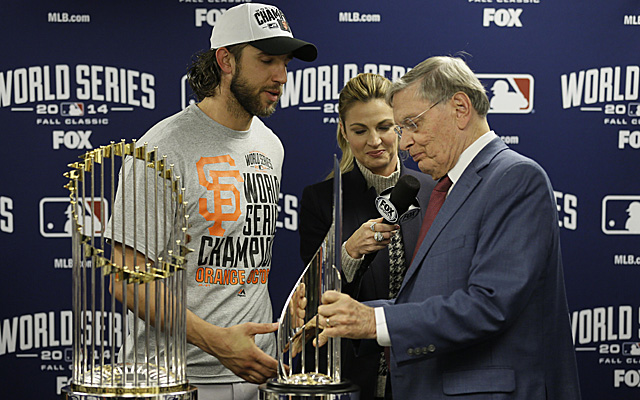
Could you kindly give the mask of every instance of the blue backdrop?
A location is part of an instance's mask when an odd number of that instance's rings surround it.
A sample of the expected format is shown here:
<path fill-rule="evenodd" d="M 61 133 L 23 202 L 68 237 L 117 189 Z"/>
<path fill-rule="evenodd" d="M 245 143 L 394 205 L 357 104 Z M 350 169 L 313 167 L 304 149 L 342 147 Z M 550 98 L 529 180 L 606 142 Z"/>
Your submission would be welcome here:
<path fill-rule="evenodd" d="M 489 125 L 516 150 L 538 161 L 547 171 L 555 188 L 574 338 L 584 399 L 636 399 L 640 391 L 640 229 L 634 209 L 640 208 L 640 2 L 636 0 L 587 1 L 569 0 L 399 0 L 395 1 L 335 0 L 313 1 L 272 0 L 284 11 L 295 35 L 316 44 L 320 53 L 315 63 L 291 62 L 280 109 L 265 122 L 281 137 L 286 150 L 278 227 L 273 253 L 270 288 L 276 315 L 303 266 L 298 258 L 298 211 L 302 187 L 322 179 L 331 167 L 335 144 L 337 94 L 347 79 L 359 72 L 375 72 L 394 79 L 428 56 L 466 52 L 465 58 L 486 86 L 493 103 Z M 0 286 L 0 373 L 6 398 L 55 398 L 70 375 L 71 247 L 66 225 L 67 192 L 62 174 L 78 155 L 113 140 L 137 138 L 157 121 L 176 112 L 192 101 L 184 76 L 192 54 L 208 47 L 209 34 L 219 15 L 242 0 L 34 1 L 4 3 L 0 18 L 0 113 L 2 141 L 0 148 L 0 264 L 4 273 Z M 86 218 L 98 218 L 88 208 Z"/>

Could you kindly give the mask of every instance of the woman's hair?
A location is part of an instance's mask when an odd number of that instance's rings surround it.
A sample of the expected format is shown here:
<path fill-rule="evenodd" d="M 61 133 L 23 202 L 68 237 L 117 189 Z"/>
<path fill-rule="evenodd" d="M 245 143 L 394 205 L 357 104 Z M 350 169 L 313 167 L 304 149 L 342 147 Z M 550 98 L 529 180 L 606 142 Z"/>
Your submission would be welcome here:
<path fill-rule="evenodd" d="M 356 102 L 360 102 L 364 103 L 376 99 L 380 99 L 384 100 L 391 86 L 391 82 L 386 78 L 380 75 L 371 73 L 361 73 L 349 80 L 340 93 L 338 107 L 339 118 L 344 127 L 346 114 Z M 348 143 L 342 134 L 340 126 L 338 125 L 336 137 L 339 146 L 342 152 L 342 156 L 340 162 L 340 170 L 342 174 L 353 169 L 354 165 L 354 157 Z M 334 174 L 332 171 L 326 179 L 332 178 Z"/>
<path fill-rule="evenodd" d="M 196 54 L 193 59 L 191 65 L 188 70 L 187 79 L 198 101 L 202 101 L 206 97 L 213 97 L 217 88 L 220 84 L 222 72 L 216 58 L 216 53 L 217 49 L 209 49 Z M 242 51 L 248 44 L 244 43 L 225 47 L 236 59 L 236 66 L 240 62 Z"/>

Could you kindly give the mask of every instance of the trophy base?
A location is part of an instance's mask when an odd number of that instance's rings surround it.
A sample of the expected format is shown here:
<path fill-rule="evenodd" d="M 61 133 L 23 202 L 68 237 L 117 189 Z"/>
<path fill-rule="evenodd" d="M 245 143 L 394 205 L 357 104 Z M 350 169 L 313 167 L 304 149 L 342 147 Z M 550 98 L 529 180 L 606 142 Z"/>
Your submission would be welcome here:
<path fill-rule="evenodd" d="M 170 392 L 156 393 L 145 393 L 137 391 L 133 389 L 129 391 L 125 388 L 114 391 L 110 389 L 104 393 L 93 393 L 83 392 L 76 390 L 70 385 L 62 388 L 61 392 L 63 400 L 127 400 L 135 399 L 156 400 L 197 400 L 197 389 L 195 386 L 185 385 Z"/>
<path fill-rule="evenodd" d="M 358 386 L 348 381 L 343 381 L 338 383 L 311 385 L 300 385 L 281 383 L 275 379 L 271 379 L 266 383 L 259 386 L 259 399 L 264 400 L 359 400 L 360 394 Z"/>

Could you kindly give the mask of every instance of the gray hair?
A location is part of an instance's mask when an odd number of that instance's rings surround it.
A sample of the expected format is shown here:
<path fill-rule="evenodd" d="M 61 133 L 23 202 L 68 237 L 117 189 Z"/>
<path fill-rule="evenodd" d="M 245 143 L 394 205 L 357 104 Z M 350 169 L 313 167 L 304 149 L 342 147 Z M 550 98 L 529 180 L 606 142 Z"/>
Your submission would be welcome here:
<path fill-rule="evenodd" d="M 472 106 L 481 117 L 487 116 L 490 104 L 485 89 L 482 84 L 465 62 L 461 58 L 446 56 L 435 56 L 424 60 L 393 84 L 386 96 L 387 103 L 392 106 L 394 95 L 401 91 L 418 82 L 417 96 L 433 103 L 451 98 L 456 92 L 463 92 L 470 98 Z"/>

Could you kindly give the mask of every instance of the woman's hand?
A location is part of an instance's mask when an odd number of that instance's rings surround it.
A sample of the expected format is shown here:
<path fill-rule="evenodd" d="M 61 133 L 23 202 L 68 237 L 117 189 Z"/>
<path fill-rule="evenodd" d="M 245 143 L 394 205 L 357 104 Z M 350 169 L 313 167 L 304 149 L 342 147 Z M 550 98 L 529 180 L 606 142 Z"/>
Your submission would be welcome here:
<path fill-rule="evenodd" d="M 391 237 L 396 234 L 400 226 L 398 225 L 391 225 L 383 223 L 383 218 L 368 220 L 357 229 L 345 243 L 345 248 L 348 254 L 354 259 L 358 259 L 365 255 L 379 250 L 387 246 L 390 242 Z"/>

